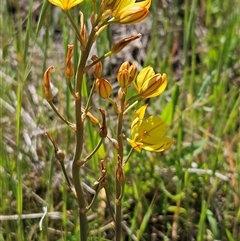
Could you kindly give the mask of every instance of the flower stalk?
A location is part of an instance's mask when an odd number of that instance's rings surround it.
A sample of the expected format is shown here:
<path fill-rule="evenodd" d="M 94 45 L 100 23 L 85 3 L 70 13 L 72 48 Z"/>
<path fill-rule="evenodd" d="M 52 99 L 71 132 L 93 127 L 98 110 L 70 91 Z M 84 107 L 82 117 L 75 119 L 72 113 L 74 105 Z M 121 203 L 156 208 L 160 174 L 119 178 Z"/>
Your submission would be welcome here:
<path fill-rule="evenodd" d="M 76 73 L 71 62 L 73 46 L 69 45 L 65 65 L 65 75 L 69 89 L 74 99 L 75 105 L 75 123 L 69 122 L 65 117 L 60 114 L 55 106 L 52 102 L 53 96 L 51 89 L 50 78 L 50 72 L 53 68 L 51 65 L 44 74 L 43 87 L 45 97 L 55 113 L 59 116 L 62 121 L 74 130 L 76 140 L 72 168 L 72 181 L 69 177 L 64 166 L 64 156 L 49 133 L 48 136 L 54 147 L 56 156 L 60 163 L 65 177 L 69 186 L 75 195 L 77 200 L 80 231 L 79 237 L 81 241 L 87 241 L 89 234 L 89 230 L 86 213 L 90 209 L 97 199 L 99 191 L 104 187 L 106 194 L 106 198 L 115 227 L 115 241 L 122 241 L 122 200 L 124 195 L 125 181 L 124 167 L 128 162 L 134 150 L 139 152 L 143 149 L 150 151 L 160 152 L 169 148 L 174 139 L 165 136 L 166 126 L 164 122 L 159 118 L 155 116 L 151 116 L 145 119 L 144 117 L 147 106 L 143 105 L 134 113 L 130 127 L 131 138 L 125 138 L 123 131 L 123 123 L 125 115 L 142 100 L 159 96 L 165 90 L 167 83 L 166 75 L 156 74 L 151 67 L 146 67 L 138 73 L 136 65 L 125 62 L 120 66 L 117 76 L 119 87 L 117 98 L 112 97 L 112 83 L 103 77 L 102 60 L 121 51 L 128 44 L 141 36 L 140 34 L 128 37 L 113 45 L 112 48 L 100 57 L 95 56 L 89 56 L 93 45 L 102 30 L 112 23 L 117 22 L 121 24 L 130 24 L 139 22 L 146 18 L 149 12 L 151 0 L 138 1 L 132 0 L 102 0 L 99 11 L 97 8 L 96 0 L 92 0 L 93 6 L 93 12 L 91 16 L 92 28 L 88 36 L 84 20 L 84 15 L 80 11 L 80 29 L 76 24 L 69 10 L 84 1 L 82 0 L 48 0 L 53 4 L 61 8 L 66 14 L 74 30 L 79 41 L 79 48 L 81 53 L 77 68 Z M 104 143 L 105 139 L 109 140 L 113 147 L 116 162 L 115 171 L 115 213 L 111 208 L 111 203 L 108 191 L 107 170 L 104 160 L 100 161 L 101 176 L 94 182 L 93 187 L 95 191 L 94 196 L 89 205 L 86 201 L 83 189 L 83 183 L 80 176 L 80 170 L 97 152 Z M 112 137 L 108 136 L 108 129 L 107 110 L 98 106 L 102 118 L 101 124 L 94 115 L 89 112 L 94 94 L 98 94 L 103 100 L 112 104 L 118 117 L 116 125 L 117 127 L 116 136 Z M 89 123 L 99 127 L 99 133 L 100 139 L 96 145 L 87 155 L 83 156 L 83 147 L 86 135 L 84 123 L 87 117 L 90 121 Z M 93 67 L 93 74 L 94 80 L 85 107 L 84 106 L 82 95 L 84 75 Z M 129 86 L 134 86 L 137 93 L 126 100 Z M 124 151 L 126 139 L 132 147 L 128 155 L 124 158 Z M 73 88 L 71 81 L 75 76 L 75 85 Z M 92 63 L 88 64 L 87 61 L 91 57 Z"/>

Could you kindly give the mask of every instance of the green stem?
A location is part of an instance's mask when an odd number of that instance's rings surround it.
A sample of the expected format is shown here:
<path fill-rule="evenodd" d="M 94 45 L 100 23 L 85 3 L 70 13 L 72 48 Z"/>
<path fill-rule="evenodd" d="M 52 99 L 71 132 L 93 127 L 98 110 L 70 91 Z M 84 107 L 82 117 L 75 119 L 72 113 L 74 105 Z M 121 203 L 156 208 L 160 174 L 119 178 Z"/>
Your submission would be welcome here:
<path fill-rule="evenodd" d="M 127 107 L 128 108 L 124 111 L 124 115 L 125 114 L 139 102 L 140 101 L 135 101 L 134 103 Z"/>
<path fill-rule="evenodd" d="M 110 57 L 113 53 L 114 52 L 110 51 L 109 52 L 105 54 L 96 60 L 94 61 L 90 64 L 86 66 L 84 70 L 87 72 L 88 70 L 99 62 L 103 60 L 108 57 Z"/>
<path fill-rule="evenodd" d="M 124 166 L 126 165 L 124 164 L 128 164 L 127 163 L 130 158 L 131 154 L 132 154 L 134 149 L 132 147 L 126 159 L 124 160 L 123 165 Z"/>
<path fill-rule="evenodd" d="M 107 204 L 109 208 L 112 219 L 115 225 L 116 225 L 116 222 L 115 217 L 113 211 L 111 207 L 110 197 L 108 191 L 106 187 L 104 187 L 106 195 L 107 203 Z"/>
<path fill-rule="evenodd" d="M 92 86 L 88 99 L 85 109 L 85 110 L 86 115 L 90 107 L 90 105 L 92 98 L 95 88 L 95 80 L 92 85 Z"/>
<path fill-rule="evenodd" d="M 71 83 L 71 79 L 67 79 L 67 84 L 69 89 L 71 93 L 75 100 L 76 99 L 78 98 L 73 88 Z"/>
<path fill-rule="evenodd" d="M 65 12 L 73 27 L 76 33 L 77 38 L 81 44 L 81 46 L 84 46 L 84 43 L 80 35 L 79 30 L 74 21 L 72 17 L 69 12 L 70 11 L 67 11 Z"/>
<path fill-rule="evenodd" d="M 86 208 L 86 212 L 89 211 L 95 202 L 97 198 L 99 191 L 96 191 L 94 194 L 94 196 L 91 202 Z"/>
<path fill-rule="evenodd" d="M 96 147 L 94 149 L 83 161 L 82 163 L 81 161 L 81 164 L 85 164 L 88 160 L 90 160 L 94 154 L 98 151 L 101 146 L 103 142 L 103 139 L 105 138 L 101 138 L 101 139 L 98 143 Z"/>
<path fill-rule="evenodd" d="M 73 191 L 74 195 L 76 195 L 76 193 L 68 176 L 65 166 L 64 167 L 64 162 L 60 162 L 61 167 L 66 180 L 70 189 Z"/>
<path fill-rule="evenodd" d="M 53 103 L 52 101 L 47 102 L 49 103 L 54 112 L 58 115 L 60 119 L 75 131 L 76 131 L 76 128 L 74 124 L 68 121 L 65 117 L 60 114 L 56 107 Z"/>
<path fill-rule="evenodd" d="M 84 68 L 86 64 L 92 45 L 95 40 L 95 32 L 94 30 L 95 26 L 93 26 L 86 47 L 82 52 L 81 58 L 78 66 L 76 80 L 76 93 L 80 97 L 76 100 L 75 107 L 76 129 L 76 141 L 75 152 L 73 161 L 72 170 L 73 184 L 75 188 L 77 196 L 79 220 L 80 226 L 80 241 L 87 241 L 88 233 L 88 227 L 87 218 L 85 210 L 86 208 L 86 204 L 83 191 L 79 174 L 80 170 L 80 166 L 78 164 L 81 158 L 83 146 L 84 138 L 84 121 L 82 118 L 82 114 L 81 110 L 82 106 L 82 85 L 84 72 Z"/>
<path fill-rule="evenodd" d="M 116 229 L 115 240 L 117 241 L 121 241 L 122 233 L 122 196 L 124 184 L 119 180 L 118 179 L 116 174 Z M 120 164 L 122 167 L 123 161 L 123 141 L 122 126 L 125 101 L 125 95 L 124 93 L 121 100 L 121 104 L 120 109 L 118 115 L 118 121 L 117 134 L 118 144 L 119 146 L 118 153 L 120 160 Z"/>

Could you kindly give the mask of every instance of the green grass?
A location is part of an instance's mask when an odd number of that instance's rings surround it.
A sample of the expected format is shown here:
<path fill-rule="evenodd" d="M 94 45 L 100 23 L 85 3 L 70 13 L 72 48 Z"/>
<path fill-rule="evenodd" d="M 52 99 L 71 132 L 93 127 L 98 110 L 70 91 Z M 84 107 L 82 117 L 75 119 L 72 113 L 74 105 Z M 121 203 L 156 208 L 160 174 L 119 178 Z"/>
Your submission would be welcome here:
<path fill-rule="evenodd" d="M 154 0 L 150 17 L 152 22 L 151 35 L 143 65 L 152 65 L 156 71 L 168 73 L 168 87 L 158 100 L 150 101 L 148 113 L 161 116 L 169 124 L 168 135 L 174 137 L 175 141 L 172 147 L 163 154 L 154 154 L 143 151 L 139 154 L 135 152 L 125 168 L 126 183 L 123 209 L 125 240 L 151 240 L 151 234 L 155 234 L 158 240 L 221 240 L 238 241 L 240 236 L 240 166 L 239 115 L 240 97 L 239 93 L 240 79 L 240 34 L 239 5 L 238 1 L 185 1 L 182 6 L 179 1 L 169 1 L 165 6 Z M 41 1 L 28 1 L 23 7 L 19 1 L 6 1 L 0 7 L 1 13 L 1 49 L 0 122 L 1 130 L 0 181 L 1 185 L 0 208 L 0 240 L 78 240 L 79 231 L 76 200 L 68 189 L 59 166 L 54 157 L 54 151 L 45 135 L 45 131 L 51 132 L 59 146 L 66 151 L 67 162 L 73 158 L 75 136 L 54 114 L 44 99 L 42 91 L 42 77 L 45 70 L 49 65 L 55 65 L 55 70 L 52 75 L 52 83 L 58 91 L 55 98 L 56 104 L 62 113 L 74 122 L 74 106 L 72 98 L 66 90 L 63 74 L 67 44 L 76 42 L 73 37 L 73 32 L 64 15 L 54 7 L 47 5 L 42 23 L 38 18 L 41 8 Z M 105 202 L 106 197 L 103 192 L 89 214 L 90 222 L 91 240 L 111 240 L 113 228 L 108 226 L 111 221 L 110 214 Z M 91 161 L 84 170 L 83 179 L 90 187 L 100 175 L 99 159 L 105 157 L 108 164 L 109 195 L 113 209 L 114 203 L 114 182 L 115 154 L 106 146 Z M 98 130 L 88 125 L 85 148 L 86 152 L 93 149 L 97 142 L 96 135 L 90 133 Z M 109 50 L 107 42 L 110 35 L 107 30 L 99 40 L 98 51 L 104 53 Z M 36 215 L 32 218 L 28 215 L 42 213 L 45 205 L 50 213 L 43 221 L 42 231 L 38 230 L 40 218 Z M 86 16 L 90 15 L 90 0 L 82 10 Z M 107 106 L 107 117 L 114 119 L 113 110 Z M 111 133 L 115 132 L 114 121 L 108 125 Z M 77 20 L 77 8 L 72 11 Z M 90 85 L 85 85 L 85 96 Z M 106 106 L 103 101 L 99 101 L 99 106 Z M 126 130 L 130 123 L 126 120 Z M 91 200 L 91 196 L 87 195 L 87 201 Z M 131 149 L 126 142 L 127 151 Z M 22 214 L 27 215 L 24 219 Z"/>

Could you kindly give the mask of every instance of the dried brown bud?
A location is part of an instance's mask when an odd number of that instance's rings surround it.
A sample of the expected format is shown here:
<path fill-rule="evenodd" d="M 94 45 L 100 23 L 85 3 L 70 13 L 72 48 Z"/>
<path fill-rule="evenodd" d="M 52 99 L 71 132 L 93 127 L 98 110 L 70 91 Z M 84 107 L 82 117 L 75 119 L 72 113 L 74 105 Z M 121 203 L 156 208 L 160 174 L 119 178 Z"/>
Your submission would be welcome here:
<path fill-rule="evenodd" d="M 48 102 L 52 101 L 53 97 L 52 90 L 51 92 L 50 79 L 50 71 L 55 67 L 51 66 L 45 71 L 43 81 L 43 89 L 45 97 Z"/>
<path fill-rule="evenodd" d="M 82 12 L 80 10 L 80 36 L 82 40 L 82 43 L 81 41 L 80 46 L 81 50 L 85 49 L 87 42 L 87 34 L 86 27 L 84 21 L 84 16 Z"/>
<path fill-rule="evenodd" d="M 101 77 L 102 73 L 102 65 L 100 61 L 96 63 L 93 67 L 94 69 L 93 74 L 96 79 Z M 92 59 L 93 62 L 98 60 L 98 57 L 95 55 L 93 55 L 91 59 Z"/>
<path fill-rule="evenodd" d="M 108 133 L 107 129 L 106 120 L 106 115 L 104 110 L 100 108 L 98 108 L 102 116 L 102 124 L 100 128 L 100 132 L 99 133 L 101 138 L 103 138 L 107 137 L 107 131 Z"/>
<path fill-rule="evenodd" d="M 111 50 L 112 53 L 117 53 L 119 52 L 131 42 L 134 40 L 135 40 L 141 37 L 141 34 L 136 34 L 136 35 L 128 37 L 123 39 L 119 42 L 114 45 Z"/>
<path fill-rule="evenodd" d="M 65 74 L 66 79 L 67 78 L 72 78 L 74 74 L 74 68 L 71 62 L 71 60 L 73 53 L 73 45 L 68 45 L 68 50 L 66 58 Z"/>

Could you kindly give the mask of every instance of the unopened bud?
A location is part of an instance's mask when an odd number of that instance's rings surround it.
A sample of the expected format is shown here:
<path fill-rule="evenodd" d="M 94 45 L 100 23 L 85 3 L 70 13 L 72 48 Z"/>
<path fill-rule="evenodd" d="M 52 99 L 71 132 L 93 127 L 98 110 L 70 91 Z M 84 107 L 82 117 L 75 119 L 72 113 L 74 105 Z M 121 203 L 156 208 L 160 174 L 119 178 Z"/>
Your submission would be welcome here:
<path fill-rule="evenodd" d="M 106 99 L 111 95 L 112 91 L 112 87 L 111 85 L 106 79 L 102 78 L 97 78 L 96 81 L 95 86 L 96 90 L 99 94 L 101 98 Z"/>
<path fill-rule="evenodd" d="M 100 108 L 98 108 L 102 116 L 102 125 L 101 125 L 99 134 L 101 138 L 103 138 L 107 137 L 108 129 L 107 131 L 106 119 L 106 115 L 104 110 Z"/>
<path fill-rule="evenodd" d="M 100 61 L 96 63 L 93 67 L 94 69 L 93 74 L 95 78 L 100 78 L 102 73 L 102 65 Z M 91 61 L 97 61 L 98 59 L 99 58 L 95 55 L 93 55 L 91 59 L 93 60 Z"/>
<path fill-rule="evenodd" d="M 128 61 L 124 61 L 126 62 L 122 63 L 119 69 L 119 71 L 127 69 L 127 71 L 130 67 L 130 65 Z"/>
<path fill-rule="evenodd" d="M 129 84 L 130 84 L 134 81 L 135 81 L 138 71 L 136 66 L 134 64 L 130 66 L 129 71 L 130 75 L 129 80 Z"/>
<path fill-rule="evenodd" d="M 147 8 L 138 6 L 136 6 L 131 8 L 130 8 L 123 11 L 121 13 L 117 18 L 119 23 L 124 24 L 131 24 L 138 23 L 145 19 L 148 15 L 149 14 L 149 10 Z"/>
<path fill-rule="evenodd" d="M 117 53 L 119 52 L 131 42 L 134 40 L 135 40 L 141 37 L 141 34 L 136 34 L 136 35 L 128 37 L 123 39 L 119 42 L 114 45 L 111 50 L 112 53 Z"/>
<path fill-rule="evenodd" d="M 84 22 L 84 16 L 82 12 L 80 10 L 80 36 L 82 41 L 80 43 L 80 47 L 82 50 L 85 49 L 87 42 L 87 35 L 86 26 Z"/>
<path fill-rule="evenodd" d="M 120 100 L 121 100 L 124 94 L 127 94 L 124 92 L 126 92 L 123 88 L 119 88 L 118 91 L 117 99 Z"/>
<path fill-rule="evenodd" d="M 43 89 L 45 97 L 48 102 L 52 101 L 53 97 L 52 90 L 51 92 L 50 79 L 50 71 L 55 67 L 51 66 L 45 71 L 43 81 Z"/>
<path fill-rule="evenodd" d="M 73 45 L 68 45 L 68 50 L 66 60 L 65 73 L 65 77 L 68 78 L 72 78 L 74 74 L 74 68 L 71 62 L 71 60 L 73 53 Z"/>
<path fill-rule="evenodd" d="M 87 117 L 93 124 L 97 125 L 99 122 L 99 120 L 89 112 L 87 112 Z"/>
<path fill-rule="evenodd" d="M 143 99 L 155 97 L 161 94 L 165 89 L 167 85 L 167 81 L 166 74 L 160 75 L 162 74 L 157 74 L 155 75 L 146 81 L 144 83 L 140 90 L 139 94 Z"/>
<path fill-rule="evenodd" d="M 130 75 L 127 69 L 125 69 L 120 71 L 119 70 L 117 77 L 118 82 L 119 84 L 123 89 L 127 87 L 129 83 L 129 79 Z"/>

